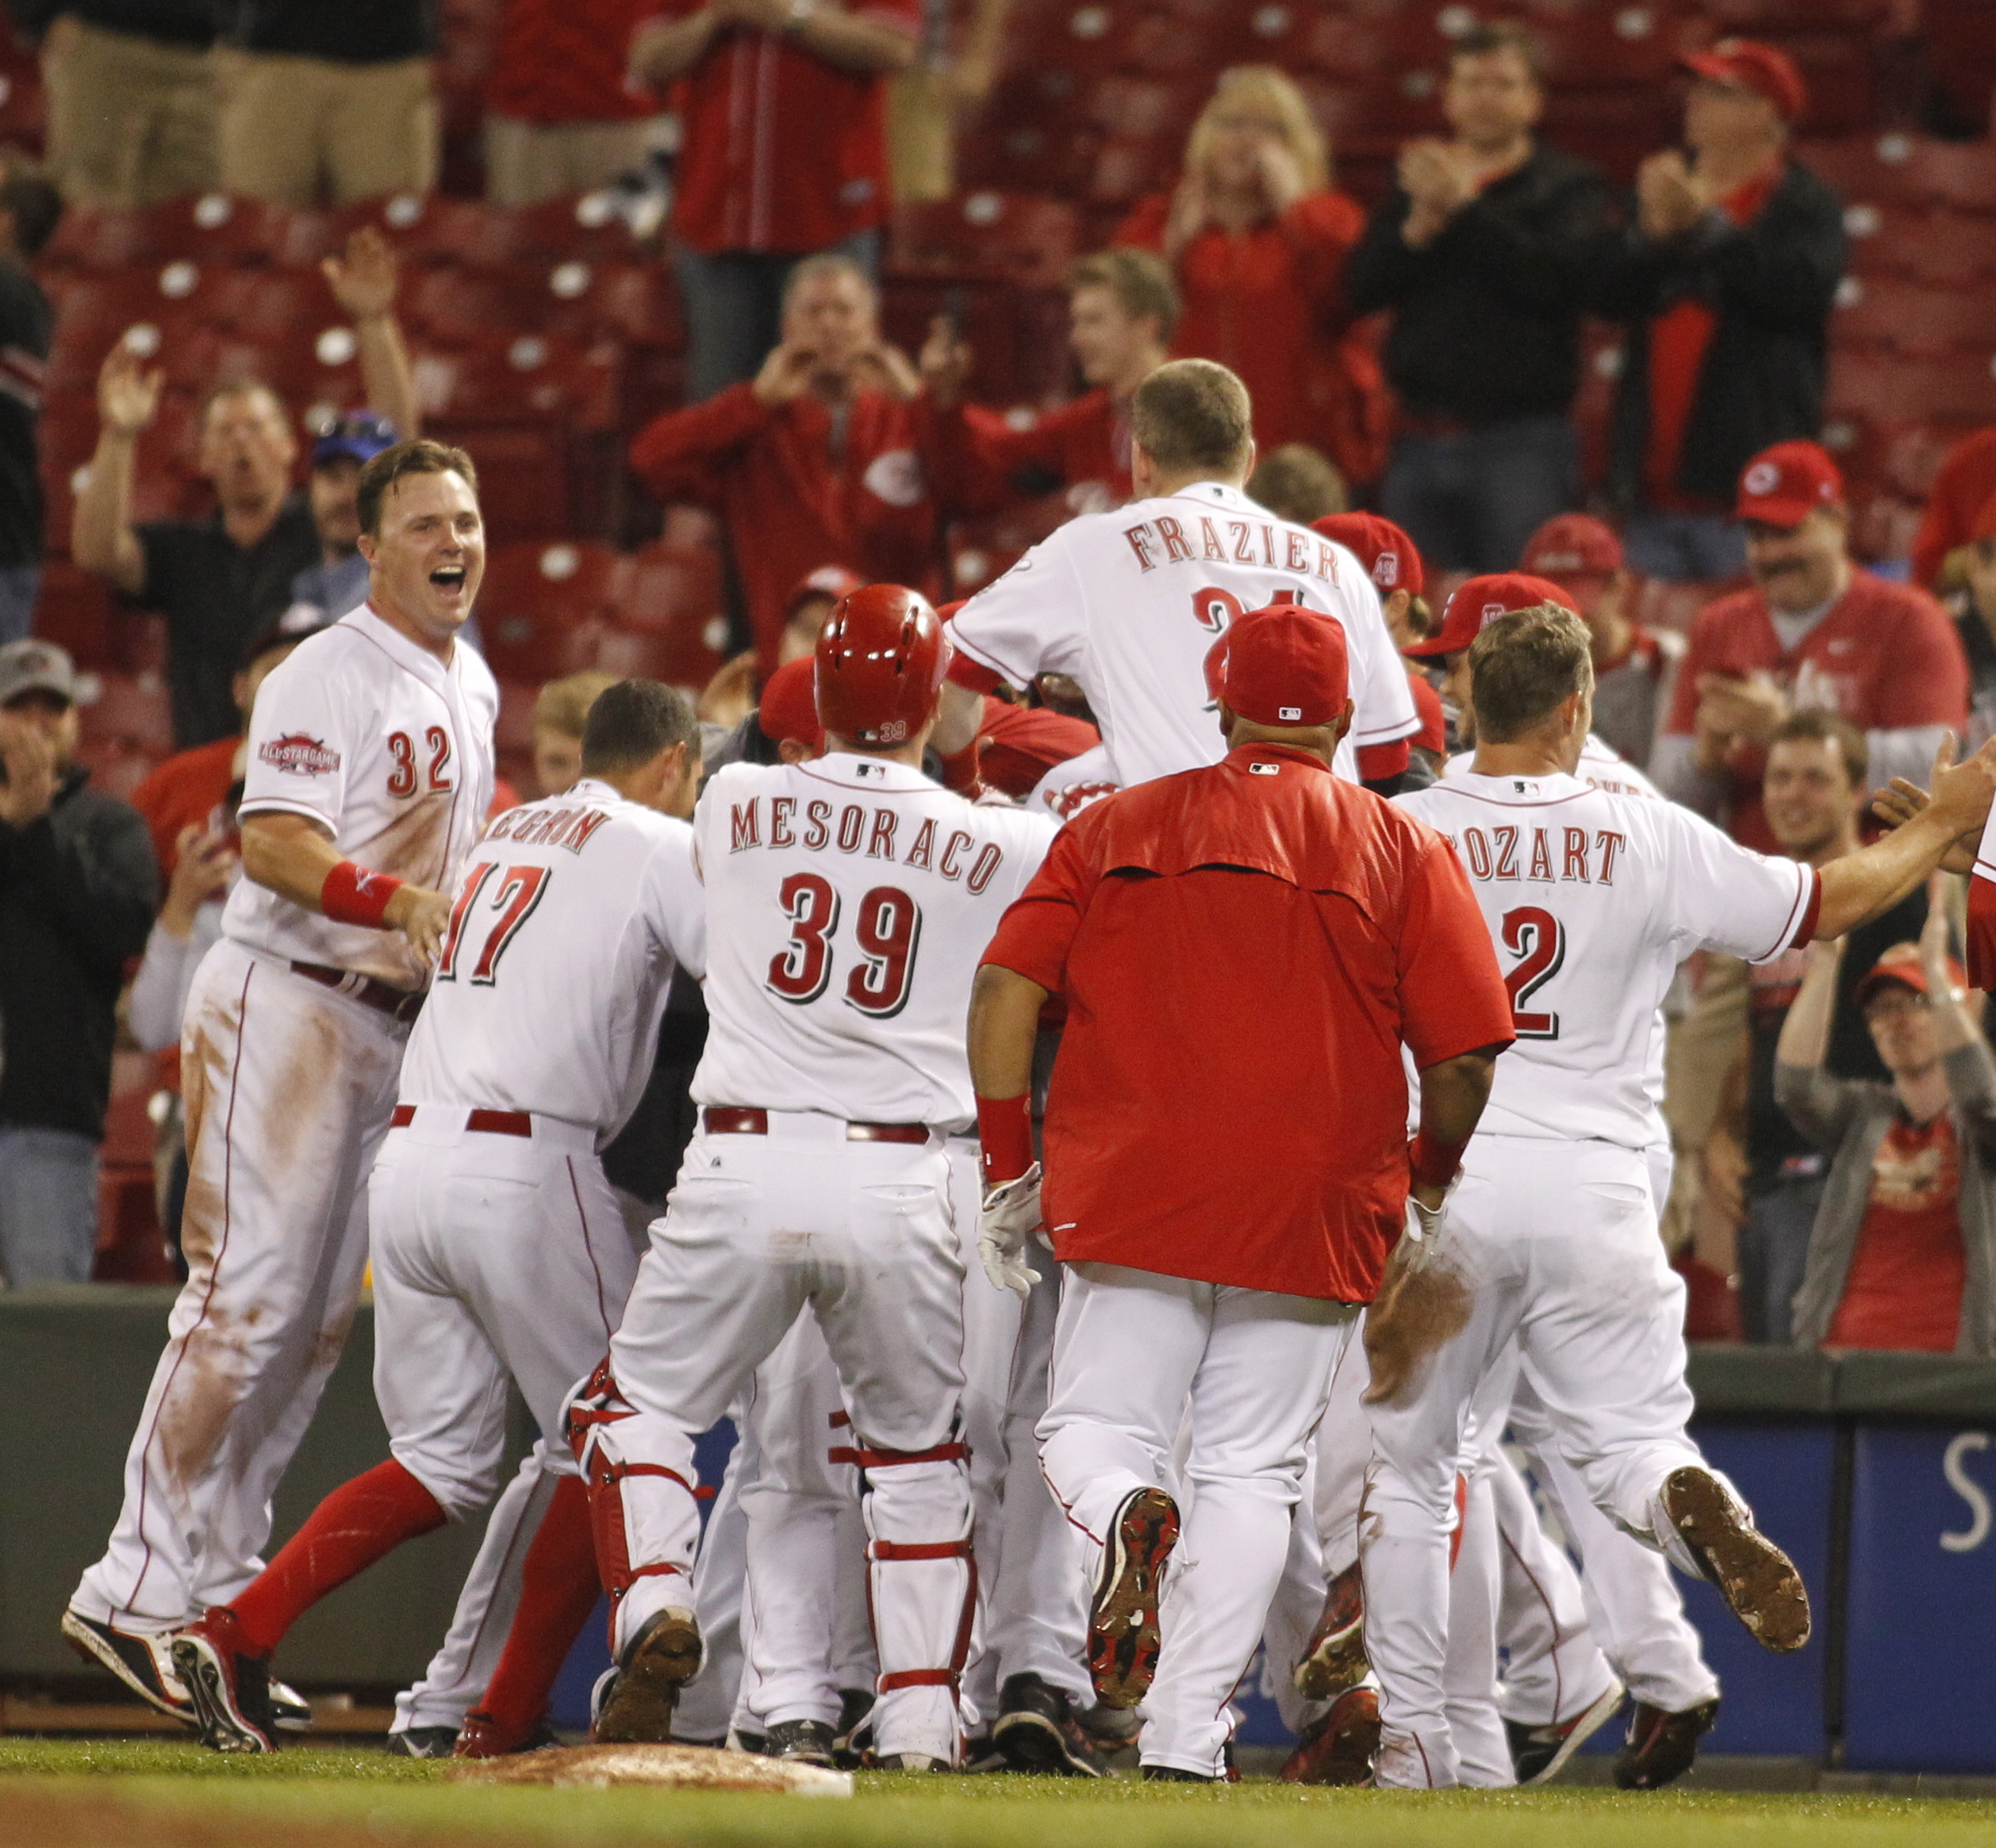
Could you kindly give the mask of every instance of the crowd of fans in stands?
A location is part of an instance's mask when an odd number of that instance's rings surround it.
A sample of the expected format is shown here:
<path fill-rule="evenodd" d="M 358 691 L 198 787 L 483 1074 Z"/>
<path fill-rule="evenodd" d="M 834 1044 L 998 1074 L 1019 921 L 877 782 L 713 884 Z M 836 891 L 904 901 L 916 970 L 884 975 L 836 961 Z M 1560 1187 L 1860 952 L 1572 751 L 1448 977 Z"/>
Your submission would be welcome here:
<path fill-rule="evenodd" d="M 722 534 L 739 653 L 704 692 L 708 764 L 815 750 L 805 661 L 825 612 L 859 583 L 889 579 L 946 595 L 953 523 L 1031 508 L 1093 512 L 1129 497 L 1129 401 L 1169 356 L 1218 358 L 1246 381 L 1257 418 L 1257 500 L 1346 543 L 1371 570 L 1430 719 L 1410 774 L 1431 775 L 1451 747 L 1445 592 L 1464 573 L 1522 571 L 1560 587 L 1595 638 L 1596 732 L 1615 754 L 1752 847 L 1820 864 L 1859 845 L 1878 785 L 1924 782 L 1944 732 L 1978 746 L 1996 727 L 1996 429 L 1968 439 L 1940 470 L 1905 571 L 1858 563 L 1843 480 L 1822 437 L 1829 320 L 1847 259 L 1841 201 L 1788 147 L 1809 103 L 1802 75 L 1775 46 L 1726 40 L 1691 55 L 1681 143 L 1643 160 L 1630 194 L 1538 132 L 1547 94 L 1539 44 L 1522 25 L 1481 24 L 1455 39 L 1438 98 L 1445 133 L 1409 140 L 1372 209 L 1336 188 L 1331 149 L 1304 93 L 1272 65 L 1223 71 L 1189 132 L 1175 186 L 1146 199 L 1066 278 L 1076 396 L 1031 411 L 976 400 L 977 357 L 953 302 L 911 356 L 884 337 L 879 276 L 891 204 L 940 183 L 907 149 L 994 79 L 1003 0 L 950 11 L 913 0 L 508 0 L 483 125 L 488 197 L 511 206 L 657 178 L 672 147 L 670 256 L 687 336 L 685 400 L 637 433 L 629 468 L 657 504 L 704 508 Z M 74 562 L 163 619 L 175 755 L 123 802 L 93 788 L 76 753 L 87 675 L 31 629 L 44 530 L 34 405 L 53 330 L 33 267 L 63 208 L 135 207 L 209 189 L 295 207 L 430 190 L 438 174 L 434 9 L 406 0 L 7 0 L 18 32 L 37 45 L 48 105 L 45 163 L 7 155 L 0 169 L 0 1270 L 12 1284 L 87 1279 L 98 1243 L 97 1160 L 119 1034 L 162 1058 L 160 1217 L 178 1221 L 173 1055 L 186 990 L 236 872 L 232 818 L 245 721 L 259 681 L 300 638 L 365 598 L 353 494 L 361 464 L 421 423 L 389 237 L 363 227 L 324 272 L 356 339 L 366 402 L 313 435 L 301 486 L 298 409 L 255 379 L 214 378 L 194 420 L 213 512 L 196 520 L 135 517 L 138 441 L 159 409 L 163 373 L 121 340 L 98 379 L 98 439 L 65 538 Z M 1952 899 L 1937 888 L 1846 940 L 1752 968 L 1694 958 L 1672 1029 L 1666 1107 L 1680 1160 L 1668 1226 L 1694 1278 L 1694 1326 L 1758 1340 L 1996 1351 L 1989 1165 L 1996 1162 L 1996 1068 L 1948 945 Z M 646 1104 L 608 1164 L 620 1187 L 655 1202 L 671 1182 L 704 1022 L 697 987 L 680 984 Z M 986 781 L 1017 793 L 1097 741 L 1075 688 L 1049 679 L 1026 711 L 989 700 L 981 746 Z M 573 780 L 583 714 L 612 676 L 578 673 L 542 687 L 532 711 L 534 793 Z M 1606 466 L 1590 510 L 1575 416 L 1590 316 L 1623 331 Z M 1645 619 L 1657 584 L 1710 587 L 1689 630 Z"/>

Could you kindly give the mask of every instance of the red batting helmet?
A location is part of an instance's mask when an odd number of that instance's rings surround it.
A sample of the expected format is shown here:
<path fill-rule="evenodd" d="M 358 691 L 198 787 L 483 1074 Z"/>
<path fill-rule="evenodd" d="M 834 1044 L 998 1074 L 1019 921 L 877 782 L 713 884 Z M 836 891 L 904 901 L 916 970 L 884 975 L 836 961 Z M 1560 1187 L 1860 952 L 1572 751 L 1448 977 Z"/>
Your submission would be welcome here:
<path fill-rule="evenodd" d="M 908 741 L 935 713 L 952 651 L 941 621 L 927 600 L 913 589 L 889 584 L 875 584 L 851 592 L 833 608 L 814 649 L 816 712 L 827 733 L 869 745 L 894 745 Z"/>

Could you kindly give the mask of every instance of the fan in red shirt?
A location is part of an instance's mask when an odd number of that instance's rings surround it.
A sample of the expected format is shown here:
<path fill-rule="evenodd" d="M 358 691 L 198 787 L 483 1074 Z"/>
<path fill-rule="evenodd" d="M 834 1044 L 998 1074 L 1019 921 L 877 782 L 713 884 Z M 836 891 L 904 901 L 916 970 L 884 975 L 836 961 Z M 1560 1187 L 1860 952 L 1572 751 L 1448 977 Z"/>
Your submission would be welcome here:
<path fill-rule="evenodd" d="M 1138 387 L 1164 362 L 1180 312 L 1176 289 L 1162 262 L 1147 251 L 1113 250 L 1081 259 L 1069 275 L 1069 344 L 1088 391 L 1057 408 L 1024 416 L 958 402 L 973 358 L 946 317 L 938 320 L 921 356 L 921 373 L 933 417 L 939 499 L 953 513 L 983 512 L 1060 491 L 1073 514 L 1105 511 L 1123 504 L 1131 495 L 1129 403 Z"/>
<path fill-rule="evenodd" d="M 603 186 L 645 162 L 650 127 L 658 104 L 627 81 L 627 59 L 638 25 L 660 10 L 656 0 L 508 0 L 486 94 L 485 139 L 487 198 L 497 205 L 520 205 Z"/>
<path fill-rule="evenodd" d="M 1978 538 L 1977 523 L 1996 495 L 1996 426 L 1975 432 L 1956 444 L 1944 459 L 1929 489 L 1921 524 L 1911 547 L 1912 577 L 1916 583 L 1933 587 L 1952 554 Z"/>
<path fill-rule="evenodd" d="M 1963 729 L 1967 709 L 1968 669 L 1956 627 L 1928 592 L 1886 581 L 1855 565 L 1848 555 L 1842 478 L 1833 462 L 1816 443 L 1791 440 L 1764 450 L 1742 470 L 1737 505 L 1755 586 L 1714 602 L 1699 615 L 1650 771 L 1665 794 L 1724 822 L 1740 843 L 1764 853 L 1778 853 L 1759 795 L 1768 738 L 1791 711 L 1806 707 L 1837 711 L 1866 732 L 1874 784 L 1900 776 L 1923 785 L 1944 731 Z"/>
<path fill-rule="evenodd" d="M 796 265 L 784 301 L 782 342 L 770 352 L 754 383 L 733 385 L 711 400 L 658 417 L 633 441 L 630 460 L 640 480 L 660 500 L 693 501 L 723 516 L 743 589 L 761 675 L 766 677 L 777 666 L 789 598 L 806 575 L 829 563 L 846 566 L 865 580 L 935 589 L 935 513 L 924 470 L 928 416 L 911 362 L 880 338 L 876 289 L 858 266 L 846 258 L 821 255 Z"/>
<path fill-rule="evenodd" d="M 1038 1427 L 1043 1472 L 1096 1566 L 1088 1652 L 1099 1699 L 1113 1708 L 1146 1704 L 1141 1754 L 1146 1777 L 1202 1781 L 1224 1777 L 1230 1695 L 1255 1650 L 1281 1572 L 1309 1435 L 1323 1412 L 1331 1373 L 1398 1246 L 1394 1276 L 1408 1274 L 1481 1111 L 1495 1056 L 1513 1038 L 1510 1004 L 1465 876 L 1443 839 L 1384 801 L 1331 775 L 1329 762 L 1352 714 L 1343 629 L 1290 604 L 1238 618 L 1219 641 L 1219 721 L 1233 748 L 1219 764 L 1124 789 L 1070 822 L 987 949 L 973 995 L 969 1047 L 987 1183 L 980 1244 L 993 1282 L 1028 1287 L 1027 1242 L 1043 1220 L 1064 1271 L 1048 1409 Z M 1044 1193 L 1032 1155 L 1027 1094 L 1039 1010 L 1057 995 L 1068 1018 L 1047 1100 Z M 1194 1435 L 1185 1475 L 1200 1484 L 1182 1559 L 1172 1559 L 1180 1517 L 1165 1485 L 1188 1404 Z M 1157 1608 L 1167 1565 L 1174 1571 L 1175 1639 L 1160 1658 Z M 1403 1046 L 1420 1070 L 1420 1132 L 1409 1149 Z"/>
<path fill-rule="evenodd" d="M 885 80 L 913 62 L 924 24 L 921 0 L 866 0 L 849 8 L 839 0 L 662 0 L 663 21 L 639 33 L 631 50 L 633 78 L 670 88 L 669 102 L 683 125 L 671 223 L 680 250 L 676 266 L 689 324 L 688 399 L 697 402 L 748 376 L 775 337 L 780 298 L 791 266 L 805 254 L 839 250 L 873 268 L 889 206 Z"/>
<path fill-rule="evenodd" d="M 1388 629 L 1402 650 L 1430 635 L 1431 615 L 1424 597 L 1424 570 L 1418 550 L 1403 529 L 1382 516 L 1365 513 L 1329 515 L 1311 523 L 1313 529 L 1350 550 L 1368 571 L 1378 590 Z M 1422 729 L 1407 741 L 1411 747 L 1429 753 L 1430 769 L 1438 770 L 1448 753 L 1446 716 L 1440 695 L 1424 670 L 1410 661 L 1407 670 Z"/>
<path fill-rule="evenodd" d="M 1258 65 L 1226 71 L 1192 129 L 1178 189 L 1142 201 L 1117 232 L 1115 242 L 1160 251 L 1173 266 L 1184 304 L 1173 355 L 1216 359 L 1243 378 L 1255 406 L 1255 439 L 1265 454 L 1294 442 L 1322 449 L 1354 485 L 1375 480 L 1384 467 L 1388 416 L 1384 377 L 1373 344 L 1344 305 L 1342 282 L 1345 261 L 1365 229 L 1365 212 L 1350 197 L 1330 190 L 1327 151 L 1306 101 L 1286 75 Z"/>

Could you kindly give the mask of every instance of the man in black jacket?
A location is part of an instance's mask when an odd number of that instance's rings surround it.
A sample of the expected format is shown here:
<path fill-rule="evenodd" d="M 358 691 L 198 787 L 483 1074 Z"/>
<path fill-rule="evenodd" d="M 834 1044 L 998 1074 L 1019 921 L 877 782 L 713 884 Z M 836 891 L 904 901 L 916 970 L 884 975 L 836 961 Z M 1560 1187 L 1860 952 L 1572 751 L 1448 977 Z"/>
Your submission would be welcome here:
<path fill-rule="evenodd" d="M 1745 570 L 1744 545 L 1728 517 L 1736 481 L 1748 460 L 1778 441 L 1818 436 L 1823 412 L 1828 322 L 1847 256 L 1841 204 L 1822 181 L 1787 156 L 1788 129 L 1806 109 L 1806 87 L 1794 63 L 1776 47 L 1729 39 L 1683 60 L 1695 77 L 1686 106 L 1685 152 L 1668 149 L 1649 158 L 1638 173 L 1635 219 L 1613 243 L 1595 278 L 1595 311 L 1629 324 L 1611 433 L 1611 491 L 1626 516 L 1624 551 L 1633 570 L 1660 579 L 1711 581 Z"/>
<path fill-rule="evenodd" d="M 7 9 L 22 39 L 38 45 L 48 109 L 46 147 L 49 172 L 70 203 L 88 207 L 135 207 L 213 188 L 216 182 L 215 122 L 217 102 L 212 50 L 229 8 L 228 0 L 6 0 Z"/>
<path fill-rule="evenodd" d="M 1383 357 L 1400 409 L 1399 429 L 1381 490 L 1381 511 L 1406 530 L 1432 568 L 1487 573 L 1513 569 L 1526 540 L 1545 520 L 1579 504 L 1578 443 L 1568 417 L 1580 380 L 1580 332 L 1591 255 L 1603 237 L 1609 189 L 1597 170 L 1534 139 L 1543 102 L 1537 43 L 1514 24 L 1480 26 L 1454 41 L 1442 107 L 1454 139 L 1414 140 L 1402 151 L 1397 186 L 1374 212 L 1344 271 L 1346 297 L 1354 311 L 1392 310 Z"/>
<path fill-rule="evenodd" d="M 73 761 L 78 734 L 75 670 L 66 652 L 47 642 L 29 638 L 0 648 L 0 1270 L 10 1286 L 89 1279 L 97 1234 L 97 1153 L 109 1098 L 116 1008 L 126 960 L 142 951 L 157 903 L 157 872 L 144 822 L 127 803 L 86 788 L 89 773 Z"/>

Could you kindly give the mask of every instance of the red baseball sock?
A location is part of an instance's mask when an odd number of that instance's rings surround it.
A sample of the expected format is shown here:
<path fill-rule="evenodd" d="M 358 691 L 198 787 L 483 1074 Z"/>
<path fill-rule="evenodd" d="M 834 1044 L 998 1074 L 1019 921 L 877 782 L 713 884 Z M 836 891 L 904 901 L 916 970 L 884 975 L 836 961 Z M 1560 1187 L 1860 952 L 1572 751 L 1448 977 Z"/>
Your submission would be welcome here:
<path fill-rule="evenodd" d="M 405 1542 L 444 1525 L 447 1515 L 432 1493 L 400 1462 L 390 1459 L 329 1493 L 261 1574 L 232 1604 L 241 1636 L 251 1650 L 268 1655 L 303 1612 L 326 1595 Z"/>
<path fill-rule="evenodd" d="M 579 1477 L 561 1478 L 523 1564 L 522 1593 L 498 1666 L 479 1705 L 505 1732 L 526 1735 L 544 1712 L 559 1670 L 597 1602 L 601 1590 L 585 1486 Z"/>

